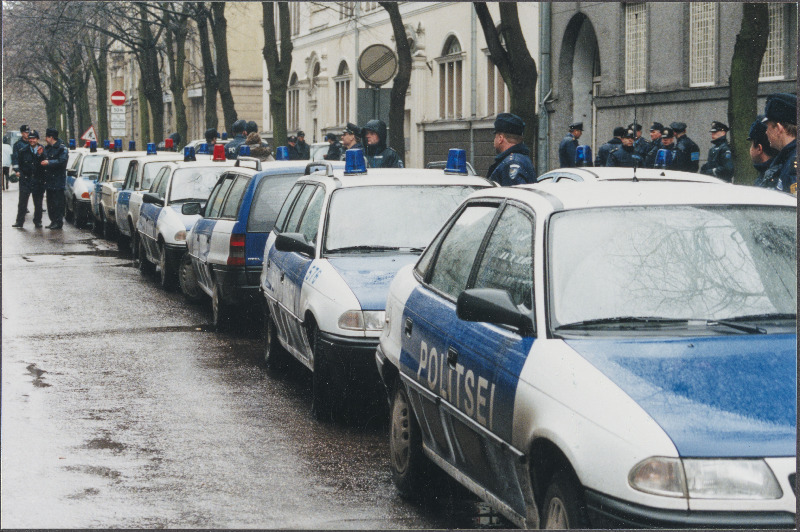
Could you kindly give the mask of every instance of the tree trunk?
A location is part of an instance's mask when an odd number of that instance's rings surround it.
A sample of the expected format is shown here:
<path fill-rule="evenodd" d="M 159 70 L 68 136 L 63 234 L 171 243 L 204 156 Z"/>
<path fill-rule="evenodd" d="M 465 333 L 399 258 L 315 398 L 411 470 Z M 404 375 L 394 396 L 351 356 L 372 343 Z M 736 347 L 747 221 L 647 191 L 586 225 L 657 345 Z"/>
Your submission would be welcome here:
<path fill-rule="evenodd" d="M 749 154 L 749 143 L 746 139 L 750 126 L 758 114 L 757 107 L 758 78 L 769 35 L 769 22 L 768 3 L 744 3 L 742 21 L 739 33 L 736 38 L 731 64 L 731 74 L 729 80 L 730 90 L 728 106 L 728 115 L 730 139 L 735 171 L 734 182 L 738 184 L 753 185 L 758 173 L 753 167 Z"/>
<path fill-rule="evenodd" d="M 510 112 L 522 118 L 525 123 L 524 142 L 531 150 L 532 160 L 535 156 L 538 124 L 537 120 L 535 91 L 538 78 L 536 64 L 528 49 L 523 35 L 515 2 L 499 2 L 501 21 L 501 29 L 505 44 L 505 49 L 500 41 L 500 36 L 485 2 L 473 2 L 474 7 L 482 27 L 490 53 L 490 58 L 496 66 L 508 88 L 510 97 Z"/>
<path fill-rule="evenodd" d="M 388 145 L 397 152 L 401 159 L 405 160 L 405 148 L 404 125 L 406 96 L 410 82 L 412 66 L 410 47 L 397 2 L 379 2 L 389 15 L 393 31 L 399 62 L 397 75 L 394 79 L 391 91 L 388 130 L 389 130 Z"/>
<path fill-rule="evenodd" d="M 152 32 L 144 4 L 138 4 L 140 15 L 140 37 L 144 45 L 137 55 L 140 68 L 140 77 L 143 81 L 144 93 L 149 105 L 152 116 L 151 128 L 153 141 L 158 142 L 164 139 L 163 118 L 164 118 L 163 97 L 158 60 L 157 42 Z"/>
<path fill-rule="evenodd" d="M 174 147 L 177 151 L 187 142 L 188 129 L 186 115 L 186 110 L 183 98 L 184 92 L 184 73 L 186 56 L 185 47 L 188 32 L 187 23 L 188 15 L 185 15 L 190 4 L 184 3 L 182 7 L 182 14 L 176 16 L 166 13 L 165 18 L 168 28 L 166 35 L 167 55 L 170 66 L 170 89 L 172 93 L 175 108 L 176 130 L 181 139 L 181 144 Z"/>
<path fill-rule="evenodd" d="M 109 39 L 107 35 L 101 34 L 99 38 L 98 46 L 99 52 L 96 58 L 91 46 L 87 45 L 88 61 L 95 84 L 96 92 L 97 118 L 97 130 L 100 138 L 110 138 L 108 124 L 108 104 L 109 100 L 108 89 L 107 66 L 107 55 L 106 51 L 109 46 Z"/>
<path fill-rule="evenodd" d="M 225 2 L 212 2 L 212 31 L 216 49 L 218 89 L 220 96 L 226 130 L 230 132 L 234 121 L 238 118 L 235 108 L 235 104 L 232 95 L 230 85 L 230 69 L 228 60 L 227 45 L 227 22 L 224 16 Z"/>
<path fill-rule="evenodd" d="M 290 33 L 290 16 L 287 2 L 277 2 L 279 19 L 280 43 L 280 54 L 278 50 L 276 30 L 274 22 L 274 7 L 277 3 L 269 2 L 262 2 L 264 41 L 263 55 L 267 66 L 270 90 L 269 95 L 270 112 L 272 119 L 273 142 L 275 146 L 285 146 L 287 141 L 287 118 L 286 91 L 291 70 L 292 52 L 293 46 Z M 262 127 L 267 128 L 266 123 Z"/>
<path fill-rule="evenodd" d="M 150 131 L 150 121 L 149 104 L 145 94 L 143 80 L 140 78 L 138 86 L 139 111 L 140 119 L 140 136 L 143 150 L 146 147 L 147 143 L 151 142 Z"/>
<path fill-rule="evenodd" d="M 196 19 L 199 37 L 201 54 L 203 63 L 204 81 L 205 111 L 205 128 L 217 128 L 218 124 L 217 105 L 218 82 L 216 76 L 208 31 L 208 13 L 204 10 L 198 12 Z"/>

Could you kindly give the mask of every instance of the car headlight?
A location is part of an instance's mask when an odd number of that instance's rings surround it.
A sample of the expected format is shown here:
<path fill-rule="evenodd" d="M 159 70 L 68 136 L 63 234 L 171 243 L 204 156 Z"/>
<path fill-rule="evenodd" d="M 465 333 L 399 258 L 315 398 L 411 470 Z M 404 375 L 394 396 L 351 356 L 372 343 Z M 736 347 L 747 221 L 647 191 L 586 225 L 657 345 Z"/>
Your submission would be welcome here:
<path fill-rule="evenodd" d="M 174 239 L 177 241 L 185 241 L 186 239 L 186 230 L 180 230 L 174 234 Z"/>
<path fill-rule="evenodd" d="M 378 331 L 382 330 L 385 322 L 385 311 L 369 311 L 351 310 L 343 313 L 338 320 L 338 326 L 343 329 L 365 331 Z"/>
<path fill-rule="evenodd" d="M 687 459 L 681 460 L 676 458 L 652 457 L 641 462 L 632 469 L 629 475 L 629 483 L 634 489 L 657 495 L 701 499 L 780 499 L 783 493 L 774 475 L 764 460 L 758 459 Z"/>

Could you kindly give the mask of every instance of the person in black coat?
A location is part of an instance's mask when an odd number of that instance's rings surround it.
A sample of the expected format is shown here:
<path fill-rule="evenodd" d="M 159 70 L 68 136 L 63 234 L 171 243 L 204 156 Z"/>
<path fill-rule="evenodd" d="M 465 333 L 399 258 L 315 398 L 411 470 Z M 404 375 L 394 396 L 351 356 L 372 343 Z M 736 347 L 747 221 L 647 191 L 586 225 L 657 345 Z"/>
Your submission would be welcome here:
<path fill-rule="evenodd" d="M 634 142 L 634 149 L 635 152 L 643 162 L 649 152 L 650 148 L 650 143 L 642 137 L 642 125 L 634 122 L 628 125 L 626 129 L 634 129 L 636 136 Z"/>
<path fill-rule="evenodd" d="M 709 150 L 707 162 L 700 168 L 700 173 L 716 177 L 728 182 L 732 182 L 733 178 L 733 167 L 732 152 L 727 140 L 726 134 L 729 129 L 727 125 L 718 121 L 713 121 L 710 131 L 712 142 L 712 146 Z"/>
<path fill-rule="evenodd" d="M 619 126 L 614 128 L 613 133 L 613 138 L 599 148 L 594 164 L 595 166 L 602 167 L 606 166 L 609 154 L 614 150 L 622 146 L 622 138 L 626 131 L 624 127 Z"/>
<path fill-rule="evenodd" d="M 289 160 L 301 160 L 302 158 L 297 146 L 297 136 L 289 136 L 287 139 L 287 144 L 288 156 Z"/>
<path fill-rule="evenodd" d="M 348 122 L 341 136 L 342 151 L 340 160 L 344 161 L 346 157 L 346 151 L 350 149 L 364 149 L 360 141 L 360 138 L 362 134 L 361 129 L 356 125 Z"/>
<path fill-rule="evenodd" d="M 325 137 L 326 141 L 329 142 L 329 148 L 327 152 L 323 158 L 326 160 L 333 160 L 337 161 L 341 159 L 343 153 L 343 149 L 342 145 L 339 141 L 334 133 L 328 133 Z"/>
<path fill-rule="evenodd" d="M 748 135 L 747 139 L 751 144 L 749 148 L 749 153 L 753 166 L 759 174 L 753 185 L 759 186 L 763 183 L 766 170 L 771 166 L 772 160 L 778 153 L 778 150 L 771 147 L 766 133 L 766 124 L 762 121 L 765 115 L 759 115 L 751 126 Z"/>
<path fill-rule="evenodd" d="M 559 155 L 559 163 L 561 168 L 568 168 L 576 166 L 576 153 L 578 145 L 578 140 L 582 134 L 583 130 L 583 122 L 576 122 L 569 125 L 569 133 L 561 140 L 558 151 Z"/>
<path fill-rule="evenodd" d="M 395 150 L 386 145 L 387 135 L 387 129 L 385 124 L 382 120 L 374 119 L 367 122 L 367 124 L 362 128 L 363 136 L 367 143 L 365 154 L 368 167 L 373 168 L 404 168 L 403 162 Z"/>
<path fill-rule="evenodd" d="M 630 168 L 642 166 L 642 158 L 636 153 L 635 140 L 635 129 L 627 129 L 623 134 L 621 141 L 621 146 L 614 149 L 608 154 L 607 161 L 605 166 L 610 167 L 628 167 Z"/>
<path fill-rule="evenodd" d="M 237 159 L 239 154 L 239 147 L 246 142 L 245 132 L 246 126 L 246 121 L 239 119 L 234 122 L 231 127 L 231 130 L 234 135 L 233 139 L 225 145 L 225 151 L 226 159 L 231 160 Z"/>
<path fill-rule="evenodd" d="M 783 93 L 777 93 L 768 97 L 765 108 L 765 117 L 761 120 L 766 126 L 766 134 L 772 148 L 779 150 L 769 167 L 765 172 L 762 186 L 797 195 L 797 171 L 796 148 L 797 123 L 796 114 L 797 97 L 793 94 Z"/>
<path fill-rule="evenodd" d="M 648 168 L 655 168 L 658 151 L 662 149 L 672 152 L 672 162 L 674 163 L 676 147 L 675 146 L 675 142 L 674 131 L 669 127 L 665 127 L 661 132 L 661 136 L 657 145 L 652 148 L 645 160 L 644 166 Z M 672 164 L 667 167 L 673 170 Z"/>
<path fill-rule="evenodd" d="M 519 116 L 509 113 L 499 113 L 494 123 L 494 148 L 497 153 L 494 164 L 488 169 L 487 178 L 503 186 L 510 186 L 521 184 L 536 183 L 537 175 L 530 156 L 530 150 L 523 142 L 523 138 L 525 123 Z"/>
<path fill-rule="evenodd" d="M 310 160 L 310 147 L 305 141 L 305 134 L 302 130 L 298 132 L 296 139 L 296 148 L 299 155 L 299 159 L 304 160 Z"/>
<path fill-rule="evenodd" d="M 16 175 L 19 180 L 20 176 L 18 158 L 19 151 L 26 148 L 28 145 L 28 141 L 30 129 L 28 125 L 21 125 L 20 128 L 21 138 L 17 140 L 12 147 L 11 164 L 11 169 Z"/>
<path fill-rule="evenodd" d="M 44 155 L 44 148 L 38 143 L 39 135 L 35 130 L 25 133 L 29 144 L 18 150 L 19 188 L 19 196 L 16 223 L 11 226 L 22 229 L 28 209 L 29 198 L 33 199 L 34 208 L 33 223 L 36 228 L 41 228 L 43 211 L 42 203 L 45 191 L 43 176 L 44 176 L 44 168 L 40 165 Z"/>
<path fill-rule="evenodd" d="M 689 172 L 698 172 L 699 168 L 699 159 L 700 153 L 699 146 L 691 139 L 686 134 L 686 124 L 682 122 L 674 122 L 669 125 L 674 131 L 676 140 L 675 143 L 676 147 L 675 160 L 670 169 Z"/>
<path fill-rule="evenodd" d="M 61 229 L 63 225 L 63 219 L 65 207 L 66 169 L 69 156 L 69 150 L 58 137 L 58 131 L 54 128 L 47 128 L 45 139 L 47 145 L 44 149 L 43 158 L 40 165 L 44 167 L 44 178 L 47 197 L 47 209 L 51 224 L 46 227 L 52 229 Z"/>

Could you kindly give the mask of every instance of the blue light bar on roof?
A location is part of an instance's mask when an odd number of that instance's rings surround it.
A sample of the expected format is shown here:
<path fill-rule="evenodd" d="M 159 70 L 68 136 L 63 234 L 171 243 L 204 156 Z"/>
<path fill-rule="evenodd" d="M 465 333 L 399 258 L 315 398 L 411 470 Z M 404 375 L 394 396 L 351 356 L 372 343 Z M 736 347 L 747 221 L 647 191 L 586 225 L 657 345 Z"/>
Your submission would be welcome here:
<path fill-rule="evenodd" d="M 195 151 L 193 147 L 187 145 L 184 149 L 184 161 L 196 161 Z"/>
<path fill-rule="evenodd" d="M 673 153 L 671 150 L 663 149 L 659 149 L 657 153 L 654 167 L 656 168 L 665 169 L 672 164 Z"/>
<path fill-rule="evenodd" d="M 250 146 L 246 145 L 241 145 L 239 146 L 238 155 L 241 156 L 250 156 Z"/>
<path fill-rule="evenodd" d="M 288 147 L 284 146 L 280 146 L 276 148 L 276 154 L 275 156 L 276 160 L 282 161 L 289 160 L 288 149 Z"/>
<path fill-rule="evenodd" d="M 115 151 L 120 152 L 122 151 L 122 139 L 115 139 L 114 143 Z"/>
<path fill-rule="evenodd" d="M 72 138 L 73 139 L 69 139 L 69 149 L 73 149 L 72 150 L 76 149 L 76 139 Z"/>
<path fill-rule="evenodd" d="M 365 174 L 367 173 L 366 162 L 363 150 L 361 149 L 355 148 L 346 150 L 345 166 L 344 175 L 354 175 Z"/>
<path fill-rule="evenodd" d="M 227 132 L 222 132 L 222 134 L 221 138 L 224 140 L 228 139 L 228 135 Z"/>
<path fill-rule="evenodd" d="M 156 145 L 157 144 L 150 142 L 152 143 L 147 143 L 147 147 L 146 151 L 147 155 L 153 155 L 157 154 Z"/>
<path fill-rule="evenodd" d="M 201 143 L 196 151 L 197 154 L 210 154 L 211 152 L 208 143 Z"/>
<path fill-rule="evenodd" d="M 97 150 L 97 142 L 96 140 L 92 140 L 91 142 L 90 140 L 90 152 L 96 152 Z"/>
<path fill-rule="evenodd" d="M 466 151 L 462 149 L 456 149 L 454 148 L 449 150 L 447 163 L 443 173 L 448 174 L 467 175 L 466 155 Z"/>
<path fill-rule="evenodd" d="M 108 150 L 110 146 L 110 141 L 107 139 L 103 141 L 103 144 L 104 148 Z"/>
<path fill-rule="evenodd" d="M 577 167 L 593 166 L 593 163 L 591 147 L 587 145 L 579 145 L 576 149 L 575 163 Z"/>
<path fill-rule="evenodd" d="M 135 149 L 136 145 L 134 140 L 130 140 L 129 143 L 129 151 L 135 151 Z"/>

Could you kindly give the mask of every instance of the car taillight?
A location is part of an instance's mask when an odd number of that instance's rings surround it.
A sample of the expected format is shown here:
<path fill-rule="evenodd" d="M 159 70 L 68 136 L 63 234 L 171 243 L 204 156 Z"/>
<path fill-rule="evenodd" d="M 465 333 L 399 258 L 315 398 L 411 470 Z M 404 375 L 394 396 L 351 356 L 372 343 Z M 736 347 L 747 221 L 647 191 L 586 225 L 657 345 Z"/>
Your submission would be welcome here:
<path fill-rule="evenodd" d="M 245 266 L 245 234 L 232 234 L 230 238 L 230 246 L 227 264 L 231 266 Z"/>
<path fill-rule="evenodd" d="M 90 198 L 90 193 L 88 192 L 83 192 L 81 195 L 82 198 L 86 198 L 86 199 Z"/>

